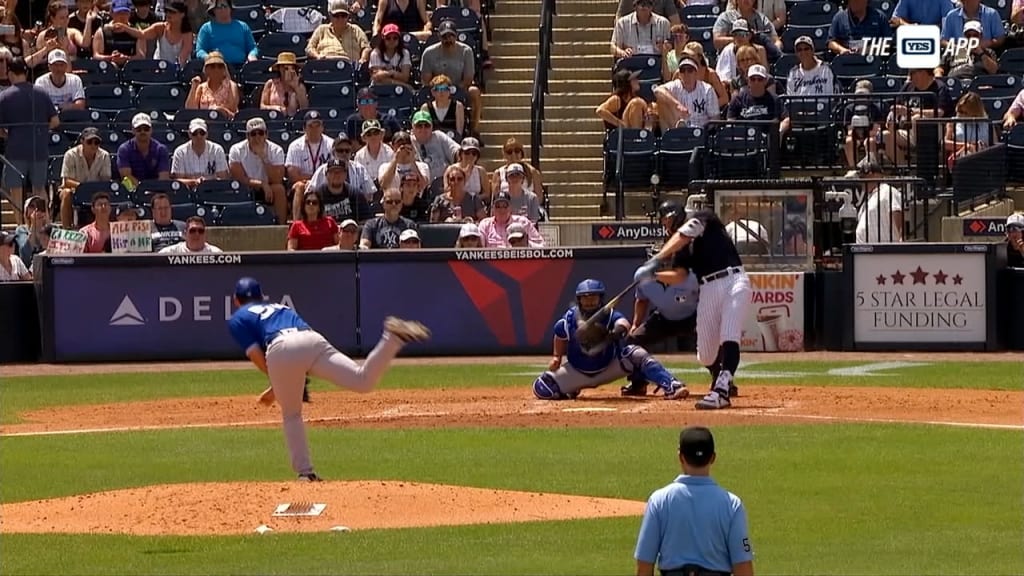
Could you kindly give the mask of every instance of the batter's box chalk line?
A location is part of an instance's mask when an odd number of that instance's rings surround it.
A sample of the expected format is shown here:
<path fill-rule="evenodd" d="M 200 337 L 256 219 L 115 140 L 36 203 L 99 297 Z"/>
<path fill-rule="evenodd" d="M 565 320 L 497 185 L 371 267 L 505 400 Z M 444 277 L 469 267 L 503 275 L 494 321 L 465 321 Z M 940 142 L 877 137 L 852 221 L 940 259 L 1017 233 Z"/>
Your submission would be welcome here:
<path fill-rule="evenodd" d="M 328 506 L 324 503 L 300 502 L 294 503 L 283 503 L 277 505 L 272 515 L 276 517 L 312 517 L 319 516 Z"/>

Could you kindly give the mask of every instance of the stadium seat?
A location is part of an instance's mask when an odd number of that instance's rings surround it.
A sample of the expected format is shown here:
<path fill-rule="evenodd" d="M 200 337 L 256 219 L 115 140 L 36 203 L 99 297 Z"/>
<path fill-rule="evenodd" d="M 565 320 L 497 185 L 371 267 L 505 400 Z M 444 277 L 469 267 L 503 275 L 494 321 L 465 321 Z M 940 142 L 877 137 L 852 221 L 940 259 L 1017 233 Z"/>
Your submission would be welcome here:
<path fill-rule="evenodd" d="M 833 165 L 837 159 L 839 135 L 839 127 L 833 123 L 832 112 L 828 99 L 821 99 L 797 97 L 784 97 L 781 104 L 788 113 L 791 123 L 789 133 L 785 135 L 783 150 L 783 161 L 787 166 L 806 167 L 825 167 Z"/>
<path fill-rule="evenodd" d="M 111 196 L 111 204 L 123 203 L 129 199 L 127 192 L 120 183 L 111 181 L 112 182 L 83 182 L 76 188 L 72 198 L 73 205 L 77 208 L 83 208 L 91 205 L 91 199 L 94 194 L 101 191 L 108 192 Z"/>
<path fill-rule="evenodd" d="M 346 111 L 346 115 L 356 109 L 355 96 L 355 86 L 352 84 L 318 84 L 310 87 L 308 91 L 309 106 L 312 108 L 332 108 L 342 111 Z"/>
<path fill-rule="evenodd" d="M 872 93 L 895 93 L 899 92 L 902 86 L 902 82 L 897 78 L 889 76 L 876 76 L 864 78 L 872 83 Z M 852 92 L 855 87 L 855 83 L 848 88 Z"/>
<path fill-rule="evenodd" d="M 705 157 L 705 178 L 726 179 L 756 179 L 769 177 L 767 166 L 768 162 L 769 139 L 764 129 L 755 128 L 743 123 L 725 123 L 717 126 L 710 130 Z"/>
<path fill-rule="evenodd" d="M 431 15 L 431 23 L 435 31 L 438 27 L 441 21 L 448 19 L 454 22 L 460 41 L 474 48 L 474 51 L 478 53 L 482 38 L 482 26 L 479 16 L 472 10 L 463 6 L 438 6 Z"/>
<path fill-rule="evenodd" d="M 667 130 L 661 137 L 658 153 L 658 171 L 661 187 L 671 189 L 686 189 L 695 175 L 691 173 L 691 162 L 694 158 L 695 151 L 699 156 L 699 149 L 703 147 L 706 131 L 698 127 L 680 127 Z"/>
<path fill-rule="evenodd" d="M 207 140 L 218 144 L 223 147 L 226 154 L 231 146 L 239 142 L 245 138 L 244 129 L 244 125 L 237 131 L 232 124 L 214 124 L 208 126 Z M 189 138 L 188 133 L 184 137 Z"/>
<path fill-rule="evenodd" d="M 895 58 L 891 57 L 888 60 L 885 67 L 885 75 L 891 77 L 898 79 L 900 82 L 900 87 L 905 82 L 908 75 L 908 70 L 899 67 Z"/>
<path fill-rule="evenodd" d="M 49 131 L 48 138 L 48 156 L 51 158 L 63 156 L 67 149 L 74 145 L 74 142 L 70 136 L 61 130 Z"/>
<path fill-rule="evenodd" d="M 178 72 L 177 65 L 163 60 L 129 60 L 123 67 L 121 73 L 122 82 L 137 86 L 164 85 L 177 85 L 181 83 Z"/>
<path fill-rule="evenodd" d="M 276 60 L 279 54 L 283 52 L 291 52 L 295 54 L 299 62 L 303 62 L 306 58 L 305 51 L 305 47 L 308 39 L 303 34 L 277 33 L 268 33 L 259 40 L 258 47 L 258 52 L 261 59 L 266 60 Z M 269 66 L 269 63 L 264 62 L 264 66 Z"/>
<path fill-rule="evenodd" d="M 258 60 L 245 63 L 242 67 L 238 80 L 240 84 L 248 86 L 264 86 L 266 81 L 278 77 L 277 73 L 270 70 L 270 63 L 264 60 Z"/>
<path fill-rule="evenodd" d="M 241 7 L 235 6 L 232 11 L 233 19 L 245 22 L 249 27 L 252 32 L 255 39 L 260 39 L 268 30 L 268 24 L 265 11 L 261 6 Z"/>
<path fill-rule="evenodd" d="M 971 81 L 970 86 L 971 91 L 974 91 L 984 98 L 992 98 L 1004 96 L 1015 96 L 1022 88 L 1019 77 L 1009 74 L 997 74 L 993 75 L 981 75 L 976 77 Z"/>
<path fill-rule="evenodd" d="M 91 110 L 96 110 L 103 113 L 112 118 L 118 112 L 122 110 L 134 108 L 133 100 L 131 91 L 125 87 L 117 85 L 93 85 L 85 88 L 86 97 L 89 106 Z"/>
<path fill-rule="evenodd" d="M 1006 50 L 999 58 L 999 69 L 1006 73 L 1020 75 L 1024 74 L 1024 47 L 1018 47 Z"/>
<path fill-rule="evenodd" d="M 87 58 L 77 58 L 72 64 L 71 71 L 79 76 L 86 88 L 90 86 L 103 85 L 113 86 L 119 84 L 120 80 L 119 74 L 117 68 L 108 62 L 94 60 Z"/>
<path fill-rule="evenodd" d="M 308 61 L 303 65 L 301 73 L 302 79 L 307 88 L 317 85 L 354 85 L 355 68 L 352 63 L 344 59 L 321 59 Z"/>
<path fill-rule="evenodd" d="M 884 63 L 881 59 L 875 57 L 852 53 L 838 55 L 831 61 L 830 66 L 834 76 L 845 88 L 850 86 L 860 79 L 877 77 L 882 74 Z"/>
<path fill-rule="evenodd" d="M 105 126 L 106 120 L 101 112 L 93 110 L 70 109 L 60 110 L 59 116 L 60 122 L 59 128 L 76 139 L 83 129 L 90 127 L 98 128 L 102 130 Z"/>
<path fill-rule="evenodd" d="M 829 25 L 818 25 L 820 26 L 802 28 L 798 27 L 788 26 L 781 36 L 783 45 L 782 50 L 785 53 L 795 53 L 794 41 L 798 38 L 805 35 L 810 37 L 814 45 L 814 51 L 819 54 L 824 52 L 827 48 Z"/>
<path fill-rule="evenodd" d="M 644 129 L 617 129 L 608 132 L 605 139 L 606 183 L 614 185 L 620 181 L 625 188 L 641 188 L 650 186 L 650 177 L 656 172 L 656 141 L 653 131 Z M 623 162 L 621 175 L 617 173 L 617 155 L 619 148 L 620 130 L 621 134 Z"/>
<path fill-rule="evenodd" d="M 290 128 L 283 128 L 285 129 L 273 130 L 268 130 L 267 139 L 281 146 L 287 153 L 287 149 L 292 140 L 303 135 L 302 129 L 294 130 Z"/>
<path fill-rule="evenodd" d="M 251 188 L 241 182 L 233 180 L 205 180 L 197 186 L 194 196 L 196 202 L 208 207 L 213 207 L 219 210 L 227 206 L 249 205 L 255 202 Z"/>
<path fill-rule="evenodd" d="M 401 85 L 375 85 L 370 88 L 378 98 L 378 109 L 383 114 L 390 114 L 406 124 L 411 116 L 414 102 L 414 94 L 407 88 Z"/>
<path fill-rule="evenodd" d="M 210 210 L 203 206 L 193 203 L 172 205 L 172 219 L 184 221 L 193 216 L 198 216 L 215 220 L 215 217 Z"/>
<path fill-rule="evenodd" d="M 955 102 L 958 100 L 965 90 L 964 84 L 956 78 L 937 78 L 937 81 L 945 83 L 950 97 Z"/>
<path fill-rule="evenodd" d="M 216 225 L 229 226 L 267 226 L 276 225 L 277 221 L 271 210 L 260 204 L 251 204 L 232 206 L 227 206 L 218 212 L 218 216 L 216 220 Z"/>
<path fill-rule="evenodd" d="M 249 119 L 257 117 L 262 118 L 268 126 L 268 130 L 279 130 L 288 128 L 288 119 L 284 114 L 277 110 L 273 110 L 254 108 L 241 109 L 238 114 L 234 117 L 233 124 L 244 132 L 244 125 Z"/>
<path fill-rule="evenodd" d="M 136 97 L 137 106 L 149 110 L 170 113 L 174 113 L 184 107 L 188 94 L 188 90 L 176 85 L 147 85 L 140 88 Z"/>
<path fill-rule="evenodd" d="M 808 0 L 788 3 L 787 25 L 787 29 L 797 29 L 804 32 L 809 28 L 818 28 L 831 25 L 832 20 L 839 7 L 839 2 L 821 0 Z"/>
<path fill-rule="evenodd" d="M 986 5 L 996 10 L 999 14 L 1001 21 L 1009 21 L 1011 14 L 1012 0 L 982 0 L 982 4 Z"/>
<path fill-rule="evenodd" d="M 887 19 L 891 19 L 896 6 L 897 0 L 870 0 L 870 4 L 868 4 L 884 13 Z"/>
<path fill-rule="evenodd" d="M 204 62 L 202 59 L 192 58 L 186 64 L 184 68 L 181 72 L 181 77 L 183 84 L 188 85 L 193 77 L 197 77 L 204 78 L 203 72 Z M 231 64 L 227 64 L 228 74 L 237 81 L 239 77 L 237 68 Z"/>
<path fill-rule="evenodd" d="M 721 8 L 717 5 L 712 5 L 704 4 L 702 5 L 685 5 L 680 10 L 680 17 L 682 22 L 686 24 L 688 29 L 699 28 L 709 28 L 713 26 L 718 17 L 721 12 Z"/>
<path fill-rule="evenodd" d="M 143 205 L 148 205 L 152 196 L 158 193 L 163 193 L 168 195 L 172 208 L 176 206 L 189 205 L 194 203 L 193 195 L 190 189 L 179 181 L 173 180 L 145 180 L 138 183 L 132 199 L 138 204 Z"/>
<path fill-rule="evenodd" d="M 369 37 L 372 31 L 372 27 L 375 16 L 376 4 L 370 3 L 368 5 L 351 14 L 350 17 L 350 22 L 360 27 L 367 35 Z"/>
<path fill-rule="evenodd" d="M 402 37 L 403 43 L 405 47 L 409 52 L 412 65 L 414 71 L 418 70 L 422 54 L 424 47 L 422 42 L 417 38 L 405 32 Z"/>
<path fill-rule="evenodd" d="M 304 128 L 304 116 L 307 111 L 314 110 L 318 112 L 323 123 L 325 133 L 332 134 L 336 134 L 345 130 L 346 126 L 347 117 L 354 110 L 349 110 L 343 113 L 342 111 L 336 108 L 332 108 L 310 107 L 310 108 L 298 110 L 293 117 L 290 124 L 292 130 L 301 134 Z"/>
<path fill-rule="evenodd" d="M 625 69 L 633 72 L 640 71 L 639 78 L 641 82 L 661 82 L 661 58 L 656 56 L 639 55 L 621 59 L 615 63 L 612 73 Z"/>
<path fill-rule="evenodd" d="M 112 174 L 117 174 L 116 165 L 116 156 L 118 148 L 123 142 L 130 138 L 130 136 L 123 132 L 115 129 L 111 129 L 101 134 L 103 138 L 101 146 L 104 150 L 111 154 L 112 161 L 115 165 L 115 168 L 112 172 Z"/>
<path fill-rule="evenodd" d="M 169 153 L 173 153 L 176 148 L 189 139 L 184 132 L 176 130 L 171 127 L 164 126 L 162 127 L 154 127 L 152 135 L 153 139 L 160 142 L 168 149 Z"/>
<path fill-rule="evenodd" d="M 1018 184 L 1024 184 L 1024 124 L 1017 124 L 1008 132 L 1004 136 L 1007 148 L 1007 163 L 1008 167 L 1007 174 L 1009 181 Z"/>
<path fill-rule="evenodd" d="M 194 119 L 200 118 L 206 121 L 208 126 L 217 123 L 223 123 L 228 122 L 228 119 L 222 115 L 219 111 L 206 109 L 182 109 L 177 112 L 171 122 L 172 127 L 181 131 L 187 131 L 189 123 Z"/>
<path fill-rule="evenodd" d="M 771 65 L 771 74 L 777 85 L 777 93 L 780 95 L 785 92 L 788 75 L 791 69 L 799 64 L 799 61 L 795 54 L 783 54 L 775 63 Z"/>
<path fill-rule="evenodd" d="M 1014 100 L 1014 96 L 1003 96 L 987 98 L 983 96 L 982 99 L 985 109 L 990 120 L 995 121 L 1001 120 Z"/>

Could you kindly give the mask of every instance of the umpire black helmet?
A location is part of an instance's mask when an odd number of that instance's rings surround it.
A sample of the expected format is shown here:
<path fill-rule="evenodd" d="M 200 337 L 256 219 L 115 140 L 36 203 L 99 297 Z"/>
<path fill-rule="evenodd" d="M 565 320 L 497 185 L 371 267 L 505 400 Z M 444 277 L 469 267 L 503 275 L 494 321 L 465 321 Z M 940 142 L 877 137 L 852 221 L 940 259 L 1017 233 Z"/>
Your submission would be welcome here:
<path fill-rule="evenodd" d="M 673 234 L 683 224 L 686 218 L 686 214 L 684 208 L 679 202 L 672 200 L 667 200 L 660 204 L 657 211 L 661 223 L 666 230 L 667 234 Z"/>

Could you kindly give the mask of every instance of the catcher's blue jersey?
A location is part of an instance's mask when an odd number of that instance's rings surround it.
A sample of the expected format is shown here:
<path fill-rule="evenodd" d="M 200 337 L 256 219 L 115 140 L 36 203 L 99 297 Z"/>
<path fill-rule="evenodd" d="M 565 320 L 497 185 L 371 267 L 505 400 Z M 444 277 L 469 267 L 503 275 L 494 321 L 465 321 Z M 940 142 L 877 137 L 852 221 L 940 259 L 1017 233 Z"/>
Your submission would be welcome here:
<path fill-rule="evenodd" d="M 266 302 L 250 302 L 239 307 L 232 316 L 229 322 L 229 328 L 232 336 L 246 353 L 254 345 L 258 345 L 265 353 L 271 341 L 283 332 L 299 330 L 311 330 L 310 326 L 292 309 L 284 305 Z"/>
<path fill-rule="evenodd" d="M 576 330 L 584 321 L 577 307 L 573 306 L 555 323 L 554 330 L 555 337 L 564 340 L 568 340 L 568 344 L 566 357 L 569 364 L 579 372 L 587 374 L 595 374 L 602 371 L 613 362 L 618 361 L 621 350 L 620 342 L 611 342 L 594 355 L 588 355 L 584 353 L 575 335 Z M 613 310 L 606 320 L 606 327 L 610 332 L 618 320 L 627 320 L 620 312 Z"/>

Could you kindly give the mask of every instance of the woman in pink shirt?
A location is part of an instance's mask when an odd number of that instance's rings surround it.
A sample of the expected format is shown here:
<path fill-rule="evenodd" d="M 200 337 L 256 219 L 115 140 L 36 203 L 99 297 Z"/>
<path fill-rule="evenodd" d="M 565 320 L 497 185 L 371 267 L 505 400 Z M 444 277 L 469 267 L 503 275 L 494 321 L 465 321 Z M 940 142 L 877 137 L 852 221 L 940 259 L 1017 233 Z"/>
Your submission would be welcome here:
<path fill-rule="evenodd" d="M 95 218 L 93 222 L 81 228 L 80 232 L 86 234 L 87 238 L 84 253 L 97 253 L 110 252 L 110 222 L 111 208 L 110 197 L 107 192 L 101 191 L 93 195 L 91 201 L 91 210 Z"/>
<path fill-rule="evenodd" d="M 525 217 L 511 212 L 511 197 L 507 191 L 502 191 L 495 195 L 492 205 L 492 216 L 484 219 L 478 224 L 484 247 L 491 248 L 499 247 L 504 248 L 509 247 L 508 238 L 508 227 L 512 224 L 520 224 L 526 232 L 530 248 L 544 247 L 544 240 L 531 221 Z"/>

